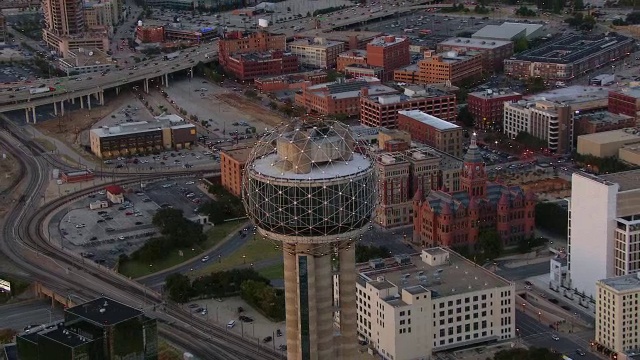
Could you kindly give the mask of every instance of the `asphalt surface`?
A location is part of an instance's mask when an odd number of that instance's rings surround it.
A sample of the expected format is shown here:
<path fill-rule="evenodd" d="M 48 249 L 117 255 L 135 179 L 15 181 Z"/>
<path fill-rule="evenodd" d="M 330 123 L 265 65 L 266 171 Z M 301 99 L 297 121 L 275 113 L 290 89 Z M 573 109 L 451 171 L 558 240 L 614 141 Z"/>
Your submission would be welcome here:
<path fill-rule="evenodd" d="M 0 306 L 0 328 L 8 328 L 22 331 L 27 325 L 40 325 L 62 320 L 64 316 L 64 312 L 59 306 L 55 308 L 51 308 L 51 302 L 46 300 L 32 300 L 13 304 Z"/>
<path fill-rule="evenodd" d="M 527 278 L 544 274 L 548 274 L 550 270 L 549 262 L 544 262 L 542 263 L 534 264 L 511 268 L 506 268 L 498 264 L 498 269 L 496 272 L 496 274 L 508 280 L 513 281 L 517 281 L 524 280 Z"/>
<path fill-rule="evenodd" d="M 575 360 L 579 359 L 590 360 L 597 360 L 601 359 L 589 351 L 589 344 L 585 337 L 588 334 L 569 334 L 559 333 L 554 331 L 546 325 L 541 323 L 535 319 L 516 310 L 516 326 L 519 331 L 519 339 L 523 341 L 530 346 L 551 349 L 566 355 Z M 586 356 L 581 356 L 576 353 L 577 348 L 586 352 Z M 559 338 L 559 340 L 555 340 L 551 337 L 555 333 Z"/>

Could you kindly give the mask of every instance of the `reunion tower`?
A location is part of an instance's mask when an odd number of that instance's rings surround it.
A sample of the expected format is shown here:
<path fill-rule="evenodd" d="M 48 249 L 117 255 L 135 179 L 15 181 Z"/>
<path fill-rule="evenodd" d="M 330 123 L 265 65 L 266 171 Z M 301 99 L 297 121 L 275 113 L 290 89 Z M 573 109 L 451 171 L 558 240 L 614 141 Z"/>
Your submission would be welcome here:
<path fill-rule="evenodd" d="M 281 126 L 260 139 L 246 162 L 243 180 L 243 200 L 248 215 L 263 236 L 282 243 L 285 279 L 287 356 L 289 360 L 353 359 L 357 356 L 355 242 L 369 223 L 376 203 L 376 188 L 373 161 L 368 157 L 354 151 L 355 141 L 347 125 L 333 121 L 304 122 L 300 120 Z M 333 278 L 336 273 L 339 277 L 335 284 Z"/>

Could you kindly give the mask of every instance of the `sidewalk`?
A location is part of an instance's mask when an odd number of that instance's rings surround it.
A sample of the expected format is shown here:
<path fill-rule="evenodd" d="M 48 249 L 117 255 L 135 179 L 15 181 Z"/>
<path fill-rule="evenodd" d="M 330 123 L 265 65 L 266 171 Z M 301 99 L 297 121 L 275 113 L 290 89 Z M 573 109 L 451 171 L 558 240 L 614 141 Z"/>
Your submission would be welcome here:
<path fill-rule="evenodd" d="M 592 306 L 588 309 L 581 305 L 577 300 L 579 297 L 572 299 L 567 298 L 562 292 L 565 288 L 560 288 L 560 292 L 555 292 L 549 288 L 549 274 L 545 274 L 537 276 L 531 277 L 526 280 L 530 281 L 534 285 L 534 289 L 539 290 L 547 296 L 559 299 L 563 302 L 568 304 L 572 306 L 572 310 L 577 310 L 582 316 L 580 317 L 584 320 L 588 320 L 589 323 L 593 323 L 595 315 L 595 308 Z M 594 324 L 589 324 L 592 326 Z"/>

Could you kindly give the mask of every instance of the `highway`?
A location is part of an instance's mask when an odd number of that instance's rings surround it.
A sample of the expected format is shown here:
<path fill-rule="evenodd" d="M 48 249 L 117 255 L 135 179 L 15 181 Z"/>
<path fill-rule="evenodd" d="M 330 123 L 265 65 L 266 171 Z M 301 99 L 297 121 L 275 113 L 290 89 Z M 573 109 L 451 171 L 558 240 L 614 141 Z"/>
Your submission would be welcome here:
<path fill-rule="evenodd" d="M 43 232 L 44 225 L 56 208 L 96 191 L 101 187 L 88 188 L 77 193 L 56 200 L 35 211 L 42 191 L 47 184 L 49 168 L 35 148 L 20 147 L 16 149 L 8 139 L 8 134 L 0 132 L 0 144 L 8 148 L 11 153 L 21 164 L 25 170 L 25 176 L 13 191 L 25 194 L 14 204 L 1 223 L 0 251 L 4 253 L 6 259 L 11 259 L 17 267 L 31 274 L 33 279 L 58 289 L 65 289 L 67 294 L 76 294 L 87 300 L 103 294 L 129 305 L 145 309 L 150 315 L 158 318 L 161 323 L 160 332 L 173 342 L 185 344 L 187 349 L 194 349 L 194 354 L 207 359 L 279 359 L 282 354 L 275 352 L 270 348 L 250 343 L 223 328 L 209 324 L 197 318 L 191 318 L 176 304 L 168 303 L 158 294 L 127 278 L 91 262 L 84 262 L 74 254 L 57 248 L 47 241 L 47 236 Z M 139 180 L 124 180 L 121 184 L 133 183 Z M 166 331 L 165 327 L 170 327 L 172 331 Z M 158 311 L 152 311 L 155 305 Z"/>
<path fill-rule="evenodd" d="M 63 311 L 61 307 L 51 308 L 51 302 L 43 299 L 38 299 L 7 305 L 0 306 L 0 328 L 9 328 L 21 331 L 25 327 L 29 325 L 39 325 L 57 321 L 63 319 Z"/>

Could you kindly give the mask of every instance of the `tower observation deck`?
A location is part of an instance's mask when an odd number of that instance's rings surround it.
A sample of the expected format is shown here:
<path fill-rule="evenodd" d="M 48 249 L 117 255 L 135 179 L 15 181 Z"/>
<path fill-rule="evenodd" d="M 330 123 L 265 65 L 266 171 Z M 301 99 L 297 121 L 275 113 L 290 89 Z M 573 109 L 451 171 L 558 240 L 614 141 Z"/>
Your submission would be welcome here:
<path fill-rule="evenodd" d="M 355 280 L 355 242 L 370 222 L 376 203 L 376 185 L 373 162 L 368 156 L 355 152 L 355 141 L 349 128 L 342 123 L 331 121 L 312 122 L 294 121 L 267 134 L 257 143 L 246 163 L 243 179 L 243 200 L 248 215 L 263 236 L 283 244 L 288 359 L 314 360 L 329 359 L 350 359 L 356 357 L 357 347 Z M 337 272 L 338 278 L 335 290 L 333 276 Z M 339 317 L 339 332 L 334 323 Z"/>

